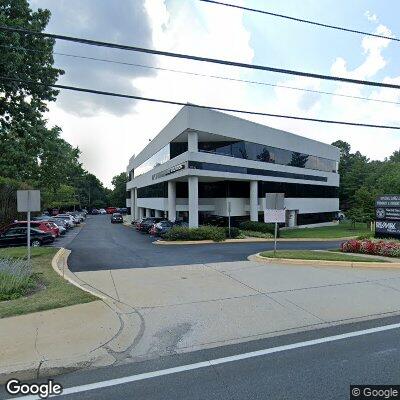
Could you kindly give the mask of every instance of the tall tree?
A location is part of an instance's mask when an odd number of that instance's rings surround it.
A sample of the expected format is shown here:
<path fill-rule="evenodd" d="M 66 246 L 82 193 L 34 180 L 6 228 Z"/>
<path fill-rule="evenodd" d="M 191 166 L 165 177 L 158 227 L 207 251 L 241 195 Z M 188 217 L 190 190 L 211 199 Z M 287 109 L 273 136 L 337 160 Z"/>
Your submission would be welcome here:
<path fill-rule="evenodd" d="M 113 190 L 111 194 L 111 204 L 117 207 L 125 207 L 126 205 L 126 191 L 127 175 L 124 171 L 118 175 L 114 176 L 112 180 Z"/>

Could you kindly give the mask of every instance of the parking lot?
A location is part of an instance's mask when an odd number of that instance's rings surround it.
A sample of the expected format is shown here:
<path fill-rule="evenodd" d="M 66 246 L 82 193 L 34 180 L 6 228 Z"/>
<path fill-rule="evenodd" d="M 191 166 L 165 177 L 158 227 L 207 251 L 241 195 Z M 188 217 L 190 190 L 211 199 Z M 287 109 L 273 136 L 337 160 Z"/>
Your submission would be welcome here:
<path fill-rule="evenodd" d="M 68 261 L 69 267 L 73 272 L 97 270 L 129 268 L 140 268 L 220 262 L 243 261 L 250 255 L 263 250 L 272 249 L 273 242 L 243 243 L 225 243 L 190 245 L 170 245 L 166 246 L 153 244 L 155 239 L 151 235 L 139 233 L 131 227 L 110 223 L 110 215 L 94 215 L 87 218 L 85 223 L 76 236 L 66 247 L 72 251 Z M 340 242 L 294 242 L 279 242 L 279 249 L 326 249 L 338 247 Z M 58 246 L 62 247 L 58 241 Z"/>

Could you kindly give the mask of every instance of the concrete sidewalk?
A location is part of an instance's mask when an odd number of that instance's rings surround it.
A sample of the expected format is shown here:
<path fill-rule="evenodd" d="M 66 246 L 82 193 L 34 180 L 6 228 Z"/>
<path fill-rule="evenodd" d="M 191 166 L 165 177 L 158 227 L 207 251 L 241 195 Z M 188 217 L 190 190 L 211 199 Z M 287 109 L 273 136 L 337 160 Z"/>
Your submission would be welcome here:
<path fill-rule="evenodd" d="M 313 329 L 341 323 L 400 313 L 400 270 L 327 267 L 262 264 L 255 262 L 240 262 L 188 265 L 139 269 L 126 269 L 75 273 L 75 279 L 80 280 L 82 284 L 96 288 L 102 293 L 136 309 L 143 322 L 142 336 L 126 355 L 128 360 L 140 360 L 168 354 L 195 350 L 308 329 Z"/>
<path fill-rule="evenodd" d="M 256 339 L 364 319 L 368 319 L 400 313 L 400 270 L 375 269 L 281 265 L 271 263 L 267 265 L 251 261 L 188 265 L 169 267 L 139 268 L 71 273 L 65 264 L 68 251 L 60 251 L 53 266 L 61 274 L 64 269 L 66 279 L 99 296 L 100 301 L 0 320 L 0 383 L 12 376 L 27 379 L 62 373 L 74 369 L 118 364 Z"/>

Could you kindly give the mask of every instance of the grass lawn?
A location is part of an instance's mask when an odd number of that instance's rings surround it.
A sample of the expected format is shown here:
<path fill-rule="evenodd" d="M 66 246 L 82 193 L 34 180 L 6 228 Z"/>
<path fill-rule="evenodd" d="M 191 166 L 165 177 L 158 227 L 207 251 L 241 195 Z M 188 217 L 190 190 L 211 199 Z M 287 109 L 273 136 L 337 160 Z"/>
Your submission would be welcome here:
<path fill-rule="evenodd" d="M 358 256 L 347 254 L 342 253 L 334 251 L 328 251 L 324 252 L 320 251 L 304 250 L 277 250 L 276 254 L 276 258 L 298 259 L 311 260 L 343 261 L 358 262 L 376 262 L 376 260 L 366 257 Z M 270 251 L 261 252 L 260 255 L 263 257 L 275 258 L 272 250 Z M 378 260 L 381 262 L 388 262 L 386 261 Z"/>
<path fill-rule="evenodd" d="M 89 302 L 97 299 L 96 297 L 76 287 L 65 280 L 52 269 L 51 262 L 58 249 L 52 248 L 38 247 L 40 248 L 32 248 L 32 263 L 33 275 L 37 282 L 38 290 L 28 296 L 6 301 L 0 301 L 0 318 L 24 314 L 67 306 L 75 304 Z M 21 258 L 26 256 L 26 247 L 0 249 L 0 258 L 3 256 Z"/>
<path fill-rule="evenodd" d="M 280 237 L 283 238 L 336 238 L 356 236 L 370 234 L 371 232 L 369 228 L 367 228 L 366 224 L 357 223 L 355 230 L 350 222 L 340 222 L 339 224 L 332 226 L 309 228 L 302 228 L 286 230 L 280 230 Z"/>

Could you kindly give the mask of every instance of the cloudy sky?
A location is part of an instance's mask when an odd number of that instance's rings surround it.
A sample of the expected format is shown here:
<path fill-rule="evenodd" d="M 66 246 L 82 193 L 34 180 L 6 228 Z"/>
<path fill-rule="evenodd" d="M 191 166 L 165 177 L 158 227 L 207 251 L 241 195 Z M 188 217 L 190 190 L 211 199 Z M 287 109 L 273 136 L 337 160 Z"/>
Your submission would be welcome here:
<path fill-rule="evenodd" d="M 48 8 L 53 12 L 48 32 L 163 50 L 342 76 L 400 84 L 400 42 L 329 30 L 258 14 L 202 3 L 197 0 L 30 0 L 32 8 Z M 270 84 L 320 90 L 400 103 L 400 90 L 370 88 L 247 70 L 58 41 L 55 50 L 56 65 L 66 71 L 59 83 L 103 90 L 209 105 L 312 117 L 394 125 L 400 125 L 400 105 L 352 99 L 268 86 L 191 75 L 157 69 L 161 68 L 263 82 Z M 81 161 L 86 169 L 95 174 L 109 187 L 113 176 L 125 170 L 130 157 L 141 150 L 178 111 L 180 107 L 79 93 L 61 92 L 56 103 L 51 104 L 48 116 L 49 124 L 62 126 L 64 138 L 82 151 Z M 397 16 L 400 10 L 397 0 L 376 1 L 368 0 L 350 2 L 343 0 L 288 0 L 284 2 L 277 0 L 228 0 L 233 3 L 313 20 L 396 37 L 400 36 Z M 372 159 L 383 159 L 400 147 L 400 134 L 396 131 L 337 126 L 308 122 L 249 116 L 245 118 L 329 143 L 340 138 L 350 143 L 353 151 L 358 150 Z M 139 65 L 135 66 L 73 57 L 71 55 L 98 58 Z"/>

